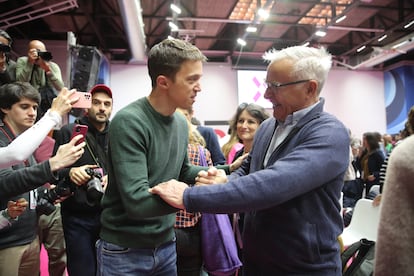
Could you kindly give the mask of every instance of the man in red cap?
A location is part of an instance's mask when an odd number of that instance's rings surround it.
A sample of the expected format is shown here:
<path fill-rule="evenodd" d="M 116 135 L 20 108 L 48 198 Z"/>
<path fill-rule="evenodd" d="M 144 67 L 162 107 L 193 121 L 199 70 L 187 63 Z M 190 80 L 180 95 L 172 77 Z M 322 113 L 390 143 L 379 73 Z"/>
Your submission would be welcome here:
<path fill-rule="evenodd" d="M 113 104 L 111 88 L 103 84 L 97 84 L 91 89 L 92 99 L 92 106 L 86 112 L 84 116 L 76 119 L 74 123 L 69 124 L 54 132 L 54 137 L 56 141 L 55 148 L 55 152 L 60 145 L 67 143 L 70 139 L 74 129 L 79 128 L 78 124 L 89 127 L 85 138 L 86 143 L 85 152 L 79 160 L 70 167 L 64 169 L 59 172 L 60 179 L 64 179 L 60 184 L 60 186 L 70 190 L 72 195 L 61 203 L 61 209 L 62 221 L 66 245 L 67 263 L 67 268 L 69 275 L 96 275 L 96 256 L 95 243 L 99 238 L 101 209 L 100 198 L 107 185 L 107 159 L 109 119 L 111 115 Z"/>

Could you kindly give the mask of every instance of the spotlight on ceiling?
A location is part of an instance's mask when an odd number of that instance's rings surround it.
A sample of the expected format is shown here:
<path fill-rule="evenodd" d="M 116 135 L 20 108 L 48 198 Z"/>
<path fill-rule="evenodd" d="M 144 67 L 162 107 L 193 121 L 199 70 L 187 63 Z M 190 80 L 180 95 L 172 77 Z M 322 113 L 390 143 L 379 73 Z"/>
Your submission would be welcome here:
<path fill-rule="evenodd" d="M 172 9 L 175 13 L 180 14 L 181 14 L 182 10 L 181 12 L 181 8 L 180 8 L 176 5 L 173 3 L 170 5 L 171 11 Z"/>
<path fill-rule="evenodd" d="M 404 27 L 406 29 L 413 25 L 414 24 L 414 20 L 410 21 L 412 22 L 407 23 Z"/>
<path fill-rule="evenodd" d="M 257 32 L 257 27 L 253 26 L 249 26 L 246 28 L 246 32 L 248 32 L 252 33 Z"/>
<path fill-rule="evenodd" d="M 270 15 L 269 12 L 261 8 L 258 10 L 258 14 L 262 19 L 266 20 L 269 16 Z"/>
<path fill-rule="evenodd" d="M 364 44 L 363 46 L 362 46 L 356 50 L 358 53 L 364 50 L 366 47 Z"/>
<path fill-rule="evenodd" d="M 345 20 L 347 16 L 345 15 L 342 16 L 335 21 L 335 23 L 339 23 L 344 20 Z"/>
<path fill-rule="evenodd" d="M 247 44 L 245 40 L 241 38 L 238 38 L 237 41 L 237 43 L 241 45 L 241 46 L 245 46 Z"/>
<path fill-rule="evenodd" d="M 387 35 L 385 34 L 376 40 L 379 42 L 380 42 L 387 38 Z"/>
<path fill-rule="evenodd" d="M 319 37 L 323 37 L 326 36 L 327 32 L 326 34 L 326 31 L 323 30 L 319 30 L 315 32 L 315 35 Z"/>
<path fill-rule="evenodd" d="M 171 29 L 171 31 L 178 31 L 179 28 L 178 27 L 174 22 L 171 21 L 170 20 L 169 25 Z"/>

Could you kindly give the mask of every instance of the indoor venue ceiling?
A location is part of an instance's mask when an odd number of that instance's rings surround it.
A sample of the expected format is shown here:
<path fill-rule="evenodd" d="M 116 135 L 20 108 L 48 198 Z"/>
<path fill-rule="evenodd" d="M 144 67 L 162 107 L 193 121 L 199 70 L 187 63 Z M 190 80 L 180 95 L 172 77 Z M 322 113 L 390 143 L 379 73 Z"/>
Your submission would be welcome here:
<path fill-rule="evenodd" d="M 15 39 L 67 40 L 67 32 L 72 32 L 76 38 L 76 43 L 81 45 L 96 46 L 114 63 L 145 62 L 145 53 L 153 45 L 170 35 L 190 41 L 198 47 L 213 62 L 230 62 L 234 68 L 263 68 L 265 64 L 262 59 L 263 53 L 270 49 L 281 49 L 289 46 L 307 44 L 326 47 L 334 56 L 334 65 L 354 69 L 383 69 L 401 62 L 409 62 L 414 60 L 414 24 L 410 24 L 414 19 L 414 0 L 140 0 L 101 0 L 97 1 L 83 0 L 0 0 L 0 29 L 4 29 Z M 259 16 L 259 8 L 269 13 L 267 20 Z M 182 10 L 179 15 L 171 9 L 172 2 Z M 246 31 L 246 27 L 256 27 L 257 31 L 251 34 Z M 325 31 L 326 35 L 322 37 L 315 35 L 316 31 Z M 238 37 L 247 43 L 243 46 L 237 43 Z M 170 22 L 174 23 L 179 29 L 172 31 Z"/>

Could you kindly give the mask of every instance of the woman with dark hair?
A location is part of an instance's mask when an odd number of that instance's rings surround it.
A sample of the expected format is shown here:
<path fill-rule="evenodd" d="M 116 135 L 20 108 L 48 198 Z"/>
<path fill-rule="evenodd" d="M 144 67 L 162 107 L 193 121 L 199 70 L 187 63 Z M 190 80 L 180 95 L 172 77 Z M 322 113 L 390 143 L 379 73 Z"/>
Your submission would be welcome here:
<path fill-rule="evenodd" d="M 367 196 L 373 185 L 379 185 L 380 176 L 379 178 L 381 167 L 385 158 L 380 148 L 379 141 L 376 134 L 372 132 L 368 132 L 363 135 L 363 148 L 361 155 L 357 159 L 356 164 L 361 173 L 361 177 L 364 182 Z"/>
<path fill-rule="evenodd" d="M 249 103 L 251 104 L 246 104 L 243 108 L 239 108 L 234 123 L 234 129 L 236 130 L 237 136 L 239 140 L 243 145 L 243 147 L 237 151 L 234 157 L 234 160 L 246 153 L 250 152 L 253 143 L 253 139 L 257 129 L 261 123 L 269 117 L 264 108 L 254 103 Z"/>
<path fill-rule="evenodd" d="M 236 129 L 237 127 L 237 119 L 242 111 L 245 109 L 248 104 L 246 103 L 241 103 L 237 108 L 236 112 L 232 118 L 229 122 L 229 127 L 228 131 L 229 137 L 228 141 L 223 145 L 221 149 L 226 159 L 226 164 L 231 164 L 234 159 L 235 161 L 235 155 L 243 146 L 241 143 L 240 139 L 238 138 Z"/>

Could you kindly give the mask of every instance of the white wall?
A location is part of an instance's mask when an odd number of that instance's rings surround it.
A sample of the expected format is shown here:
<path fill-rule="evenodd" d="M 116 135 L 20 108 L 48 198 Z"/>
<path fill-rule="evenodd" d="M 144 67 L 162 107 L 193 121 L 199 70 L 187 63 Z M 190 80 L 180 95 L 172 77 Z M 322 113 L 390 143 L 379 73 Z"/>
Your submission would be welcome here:
<path fill-rule="evenodd" d="M 386 125 L 383 72 L 360 72 L 344 70 L 332 70 L 321 94 L 326 100 L 325 110 L 337 116 L 356 136 L 361 137 L 365 131 L 378 131 L 385 134 Z M 194 105 L 195 115 L 201 121 L 229 120 L 233 115 L 238 105 L 236 71 L 232 70 L 229 64 L 222 63 L 218 64 L 205 64 L 204 69 L 204 74 L 201 82 L 203 90 L 198 95 Z M 111 64 L 111 86 L 114 92 L 114 114 L 125 105 L 134 100 L 149 94 L 151 89 L 150 79 L 145 65 L 131 65 Z"/>
<path fill-rule="evenodd" d="M 381 133 L 386 133 L 386 112 L 384 90 L 384 78 L 382 72 L 378 72 L 338 70 L 331 70 L 328 77 L 328 80 L 321 94 L 326 100 L 325 110 L 337 116 L 352 132 L 356 136 L 362 138 L 363 133 L 369 131 L 377 131 Z"/>
<path fill-rule="evenodd" d="M 203 69 L 203 76 L 201 82 L 202 91 L 198 95 L 194 107 L 195 115 L 200 121 L 211 120 L 228 120 L 233 114 L 237 107 L 237 89 L 235 72 L 231 70 L 231 67 L 226 64 L 206 64 Z M 110 84 L 114 94 L 114 114 L 121 108 L 130 102 L 141 97 L 149 95 L 151 88 L 151 82 L 148 74 L 146 65 L 129 65 L 111 64 L 111 79 Z"/>

